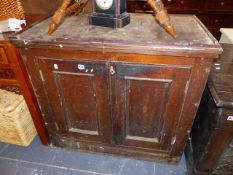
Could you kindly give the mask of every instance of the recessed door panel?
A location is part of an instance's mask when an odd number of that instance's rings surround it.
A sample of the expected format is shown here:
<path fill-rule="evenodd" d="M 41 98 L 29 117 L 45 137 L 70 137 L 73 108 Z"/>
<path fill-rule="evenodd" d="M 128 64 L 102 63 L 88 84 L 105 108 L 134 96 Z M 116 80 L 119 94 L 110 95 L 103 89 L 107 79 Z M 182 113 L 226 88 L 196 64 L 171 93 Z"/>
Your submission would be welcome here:
<path fill-rule="evenodd" d="M 98 113 L 96 103 L 96 97 L 93 95 L 96 94 L 95 89 L 95 83 L 94 74 L 84 74 L 67 72 L 53 71 L 57 88 L 59 92 L 61 100 L 64 106 L 63 107 L 65 115 L 65 119 L 67 124 L 68 130 L 72 132 L 79 132 L 93 134 L 98 135 Z"/>
<path fill-rule="evenodd" d="M 168 96 L 171 82 L 170 78 L 162 81 L 159 79 L 154 79 L 140 78 L 125 76 L 126 86 L 125 92 L 126 98 L 126 107 L 125 105 L 126 113 L 126 139 L 139 140 L 145 140 L 152 142 L 158 142 L 159 133 L 158 133 L 162 115 L 166 107 L 167 98 Z M 148 93 L 142 93 L 142 89 Z"/>
<path fill-rule="evenodd" d="M 159 149 L 169 151 L 172 145 L 172 141 L 175 134 L 177 123 L 182 112 L 182 108 L 186 92 L 191 71 L 191 67 L 185 67 L 158 65 L 145 65 L 123 64 L 112 64 L 111 67 L 112 71 L 111 82 L 113 82 L 113 93 L 112 97 L 113 101 L 113 121 L 114 119 L 113 129 L 117 144 L 141 148 L 154 149 Z"/>

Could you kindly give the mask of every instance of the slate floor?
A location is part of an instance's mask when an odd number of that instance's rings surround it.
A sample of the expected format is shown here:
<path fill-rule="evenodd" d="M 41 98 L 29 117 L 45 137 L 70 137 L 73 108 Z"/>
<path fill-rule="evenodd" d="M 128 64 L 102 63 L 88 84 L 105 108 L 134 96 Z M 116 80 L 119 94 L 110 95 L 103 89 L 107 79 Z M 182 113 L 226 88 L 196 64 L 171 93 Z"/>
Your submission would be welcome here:
<path fill-rule="evenodd" d="M 119 157 L 113 156 L 108 156 L 96 154 L 86 153 L 81 152 L 69 151 L 62 149 L 56 148 L 46 147 L 42 145 L 37 137 L 30 146 L 26 148 L 8 144 L 2 143 L 0 141 L 0 175 L 185 175 L 186 170 L 185 159 L 183 155 L 181 162 L 177 165 L 172 165 L 157 163 L 142 161 Z"/>

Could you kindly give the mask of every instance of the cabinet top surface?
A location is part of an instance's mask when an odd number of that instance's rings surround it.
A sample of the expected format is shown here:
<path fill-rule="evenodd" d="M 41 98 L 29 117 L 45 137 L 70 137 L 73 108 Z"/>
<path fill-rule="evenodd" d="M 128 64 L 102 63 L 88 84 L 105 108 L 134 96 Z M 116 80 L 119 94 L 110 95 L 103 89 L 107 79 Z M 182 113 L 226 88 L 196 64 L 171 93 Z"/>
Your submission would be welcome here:
<path fill-rule="evenodd" d="M 217 57 L 222 51 L 220 46 L 215 39 L 195 16 L 191 15 L 171 15 L 171 20 L 176 30 L 178 37 L 175 39 L 165 32 L 157 23 L 152 15 L 146 14 L 131 14 L 131 23 L 125 27 L 120 29 L 114 29 L 103 27 L 88 25 L 88 16 L 82 15 L 67 18 L 51 36 L 47 34 L 48 27 L 51 21 L 51 18 L 45 20 L 33 26 L 29 29 L 15 36 L 10 38 L 12 41 L 20 47 L 38 47 L 48 45 L 48 44 L 56 47 L 80 49 L 85 50 L 99 50 L 105 52 L 122 52 L 131 53 L 148 54 L 163 55 L 184 56 L 188 57 L 192 56 L 197 57 Z"/>
<path fill-rule="evenodd" d="M 228 107 L 233 108 L 233 45 L 231 44 L 221 44 L 223 49 L 223 53 L 217 61 L 213 63 L 213 64 L 209 78 L 208 82 L 208 86 L 210 90 L 215 102 L 218 107 Z"/>

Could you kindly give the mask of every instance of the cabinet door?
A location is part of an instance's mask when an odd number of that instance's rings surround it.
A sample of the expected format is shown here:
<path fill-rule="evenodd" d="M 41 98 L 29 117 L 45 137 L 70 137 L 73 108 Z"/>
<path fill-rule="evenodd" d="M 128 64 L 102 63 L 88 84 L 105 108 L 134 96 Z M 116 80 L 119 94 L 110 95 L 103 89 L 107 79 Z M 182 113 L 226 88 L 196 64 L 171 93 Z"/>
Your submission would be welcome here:
<path fill-rule="evenodd" d="M 42 78 L 44 82 L 45 91 L 47 95 L 51 108 L 52 119 L 57 129 L 57 134 L 62 137 L 72 138 L 72 137 L 81 141 L 109 142 L 111 135 L 109 116 L 108 97 L 108 71 L 106 63 L 65 60 L 42 58 L 38 58 L 38 64 Z"/>
<path fill-rule="evenodd" d="M 185 95 L 188 88 L 188 82 L 191 71 L 190 67 L 186 67 L 157 65 L 146 65 L 124 64 L 112 64 L 110 68 L 112 87 L 113 91 L 112 93 L 113 109 L 112 113 L 113 117 L 113 130 L 116 143 L 125 146 L 139 148 L 156 149 L 168 151 L 170 150 L 175 138 L 176 127 L 179 121 L 179 117 L 181 116 Z"/>

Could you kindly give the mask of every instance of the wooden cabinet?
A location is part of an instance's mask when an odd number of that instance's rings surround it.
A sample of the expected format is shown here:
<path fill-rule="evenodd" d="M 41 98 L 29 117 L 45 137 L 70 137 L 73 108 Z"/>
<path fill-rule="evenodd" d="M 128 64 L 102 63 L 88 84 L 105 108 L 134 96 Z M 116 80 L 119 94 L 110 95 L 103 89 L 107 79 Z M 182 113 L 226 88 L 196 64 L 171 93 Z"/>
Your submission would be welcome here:
<path fill-rule="evenodd" d="M 216 15 L 218 14 L 212 15 L 200 15 L 202 14 L 198 15 L 198 17 L 200 20 L 205 22 L 205 25 L 209 27 L 210 28 L 222 28 L 233 27 L 232 21 L 233 17 L 233 15 Z"/>
<path fill-rule="evenodd" d="M 175 10 L 181 10 L 179 11 L 186 10 L 198 10 L 200 5 L 200 0 L 165 0 L 164 2 L 166 7 L 168 8 L 166 9 Z"/>
<path fill-rule="evenodd" d="M 210 67 L 213 59 L 218 57 L 221 52 L 221 48 L 214 39 L 194 16 L 173 16 L 172 20 L 177 20 L 178 39 L 174 39 L 166 33 L 154 20 L 153 15 L 137 14 L 131 14 L 131 24 L 120 30 L 114 30 L 110 28 L 92 26 L 88 25 L 87 16 L 72 17 L 67 19 L 54 35 L 48 36 L 46 32 L 50 18 L 11 39 L 19 48 L 23 61 L 28 73 L 48 131 L 50 136 L 51 144 L 57 146 L 82 150 L 134 157 L 139 159 L 163 161 L 175 163 L 180 159 L 205 85 Z"/>
<path fill-rule="evenodd" d="M 233 1 L 231 0 L 207 0 L 205 1 L 204 2 L 204 11 L 219 12 L 231 12 L 232 14 L 233 10 Z"/>
<path fill-rule="evenodd" d="M 195 14 L 204 24 L 217 39 L 220 39 L 220 28 L 233 28 L 233 1 L 231 0 L 165 0 L 163 1 L 167 9 L 170 14 Z M 153 13 L 152 9 L 147 4 L 146 0 L 129 0 L 128 3 L 128 12 L 135 13 Z"/>

